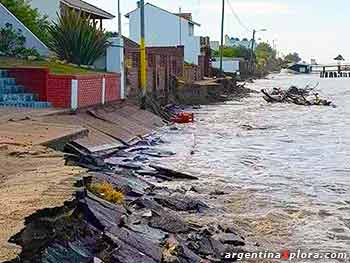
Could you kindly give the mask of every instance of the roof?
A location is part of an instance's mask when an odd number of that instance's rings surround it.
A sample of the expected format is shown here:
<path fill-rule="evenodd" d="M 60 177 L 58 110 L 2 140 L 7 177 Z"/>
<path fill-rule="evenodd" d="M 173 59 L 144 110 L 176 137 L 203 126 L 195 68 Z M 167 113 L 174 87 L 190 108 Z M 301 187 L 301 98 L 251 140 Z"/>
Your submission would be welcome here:
<path fill-rule="evenodd" d="M 334 60 L 343 61 L 345 60 L 342 55 L 338 55 L 335 59 L 334 57 Z"/>
<path fill-rule="evenodd" d="M 94 15 L 100 18 L 105 19 L 111 19 L 115 18 L 115 16 L 97 7 L 82 0 L 61 0 L 61 2 L 68 6 L 72 8 L 81 10 Z"/>
<path fill-rule="evenodd" d="M 162 11 L 172 15 L 179 16 L 185 19 L 190 23 L 194 25 L 200 26 L 202 25 L 198 23 L 193 21 L 193 20 L 187 18 L 183 16 L 184 13 L 179 14 L 173 13 L 171 13 L 171 12 L 159 7 L 154 5 L 150 3 L 146 3 L 145 6 L 149 5 L 150 6 L 154 7 Z M 126 18 L 129 18 L 130 14 L 138 10 L 140 8 L 136 8 L 125 15 Z"/>
<path fill-rule="evenodd" d="M 187 20 L 191 20 L 192 22 L 192 13 L 173 13 L 176 15 L 186 19 Z"/>

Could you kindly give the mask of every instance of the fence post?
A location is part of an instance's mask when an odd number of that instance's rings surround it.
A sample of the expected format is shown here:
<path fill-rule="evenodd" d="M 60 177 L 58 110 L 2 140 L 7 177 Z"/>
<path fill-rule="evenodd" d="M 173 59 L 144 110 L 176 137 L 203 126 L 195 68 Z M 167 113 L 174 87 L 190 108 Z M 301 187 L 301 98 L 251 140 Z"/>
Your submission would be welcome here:
<path fill-rule="evenodd" d="M 125 99 L 125 93 L 126 95 L 125 88 L 125 75 L 124 54 L 124 43 L 122 35 L 121 37 L 114 37 L 109 39 L 110 43 L 111 41 L 111 46 L 107 49 L 106 56 L 106 68 L 108 72 L 112 72 L 121 74 L 120 83 L 120 97 L 121 99 Z"/>
<path fill-rule="evenodd" d="M 71 109 L 76 110 L 78 107 L 78 84 L 79 84 L 77 79 L 72 79 L 71 86 Z"/>
<path fill-rule="evenodd" d="M 102 105 L 104 105 L 106 100 L 106 80 L 104 76 L 102 79 Z"/>

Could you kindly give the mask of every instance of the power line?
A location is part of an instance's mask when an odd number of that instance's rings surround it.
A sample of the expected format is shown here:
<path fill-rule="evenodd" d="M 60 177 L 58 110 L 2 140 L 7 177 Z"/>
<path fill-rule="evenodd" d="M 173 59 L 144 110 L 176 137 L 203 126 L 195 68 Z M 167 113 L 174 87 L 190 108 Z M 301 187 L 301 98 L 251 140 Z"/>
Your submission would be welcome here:
<path fill-rule="evenodd" d="M 241 26 L 242 27 L 247 31 L 245 32 L 252 32 L 252 30 L 244 24 L 238 15 L 233 8 L 233 6 L 231 4 L 230 0 L 227 0 L 229 7 L 232 13 L 236 19 L 237 21 Z"/>

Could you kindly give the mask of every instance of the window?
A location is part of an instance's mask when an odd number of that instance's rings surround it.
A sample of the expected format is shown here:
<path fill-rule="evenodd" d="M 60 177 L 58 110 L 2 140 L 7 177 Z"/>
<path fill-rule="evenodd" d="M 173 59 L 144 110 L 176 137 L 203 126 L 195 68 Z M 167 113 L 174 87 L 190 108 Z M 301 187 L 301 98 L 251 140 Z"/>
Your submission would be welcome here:
<path fill-rule="evenodd" d="M 189 25 L 189 36 L 194 36 L 194 25 L 191 23 L 187 24 Z"/>

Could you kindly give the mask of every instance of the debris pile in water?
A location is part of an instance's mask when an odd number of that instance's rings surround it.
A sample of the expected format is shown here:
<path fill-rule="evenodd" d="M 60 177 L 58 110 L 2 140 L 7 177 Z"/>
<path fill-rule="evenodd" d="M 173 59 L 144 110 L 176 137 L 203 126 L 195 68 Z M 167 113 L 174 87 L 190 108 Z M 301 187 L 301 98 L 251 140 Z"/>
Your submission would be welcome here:
<path fill-rule="evenodd" d="M 332 102 L 325 99 L 320 98 L 318 93 L 313 91 L 314 88 L 309 88 L 308 86 L 305 88 L 298 88 L 295 86 L 291 86 L 288 90 L 283 90 L 280 88 L 275 88 L 271 91 L 267 91 L 265 88 L 260 91 L 265 95 L 263 97 L 267 102 L 272 103 L 293 103 L 298 105 L 309 106 L 315 105 L 328 106 L 332 106 Z"/>
<path fill-rule="evenodd" d="M 72 262 L 89 263 L 93 262 L 148 263 L 170 262 L 191 263 L 221 262 L 223 254 L 243 249 L 246 244 L 245 240 L 232 227 L 224 227 L 218 224 L 208 226 L 186 222 L 185 215 L 204 213 L 212 208 L 196 197 L 193 191 L 173 190 L 165 187 L 157 186 L 157 183 L 172 180 L 198 180 L 196 176 L 172 170 L 168 167 L 154 164 L 154 160 L 172 155 L 174 153 L 157 150 L 154 146 L 163 142 L 160 138 L 152 136 L 127 145 L 121 149 L 100 154 L 93 154 L 75 144 L 68 145 L 69 156 L 67 163 L 73 162 L 89 169 L 88 175 L 78 182 L 81 190 L 77 192 L 75 200 L 60 208 L 42 210 L 26 219 L 26 227 L 10 241 L 22 246 L 23 250 L 19 258 L 11 262 L 30 262 L 57 263 Z M 105 194 L 112 191 L 123 194 L 122 198 L 112 202 L 106 201 L 112 199 L 104 198 Z M 89 189 L 97 190 L 90 193 Z"/>

